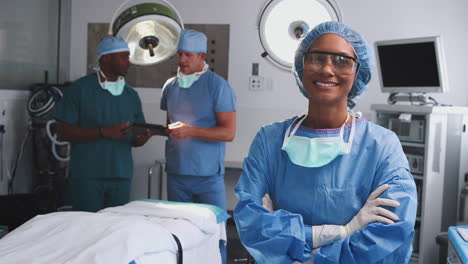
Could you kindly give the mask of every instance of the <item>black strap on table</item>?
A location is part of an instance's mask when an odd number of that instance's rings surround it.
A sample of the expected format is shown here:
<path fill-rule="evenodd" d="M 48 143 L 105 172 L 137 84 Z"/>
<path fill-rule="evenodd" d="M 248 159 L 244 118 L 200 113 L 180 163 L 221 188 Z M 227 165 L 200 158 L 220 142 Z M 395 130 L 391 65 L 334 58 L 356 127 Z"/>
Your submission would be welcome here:
<path fill-rule="evenodd" d="M 182 246 L 179 239 L 178 238 L 178 237 L 173 234 L 172 235 L 173 237 L 176 242 L 178 249 L 177 264 L 183 264 L 183 253 Z"/>

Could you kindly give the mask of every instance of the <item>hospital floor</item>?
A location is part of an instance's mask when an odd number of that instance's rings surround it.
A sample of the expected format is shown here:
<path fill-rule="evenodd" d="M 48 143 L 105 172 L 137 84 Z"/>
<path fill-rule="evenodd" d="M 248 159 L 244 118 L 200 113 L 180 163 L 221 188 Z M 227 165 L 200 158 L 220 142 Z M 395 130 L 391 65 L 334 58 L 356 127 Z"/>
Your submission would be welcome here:
<path fill-rule="evenodd" d="M 227 264 L 249 264 L 248 259 L 249 255 L 248 253 L 241 243 L 236 229 L 235 223 L 231 217 L 227 222 L 227 236 L 228 240 L 227 247 Z"/>

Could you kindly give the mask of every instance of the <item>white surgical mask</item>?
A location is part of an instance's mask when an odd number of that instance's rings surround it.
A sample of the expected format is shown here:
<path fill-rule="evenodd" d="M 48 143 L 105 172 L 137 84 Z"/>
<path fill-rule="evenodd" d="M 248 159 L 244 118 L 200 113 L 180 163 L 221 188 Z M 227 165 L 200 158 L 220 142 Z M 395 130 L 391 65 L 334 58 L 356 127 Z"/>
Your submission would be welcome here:
<path fill-rule="evenodd" d="M 177 80 L 179 87 L 184 88 L 190 88 L 193 84 L 193 83 L 197 81 L 201 75 L 207 71 L 209 67 L 209 66 L 205 61 L 204 66 L 204 67 L 202 71 L 193 73 L 193 74 L 186 75 L 180 72 L 180 66 L 177 70 Z"/>
<path fill-rule="evenodd" d="M 299 136 L 295 136 L 295 134 L 301 124 L 307 116 L 305 115 L 296 119 L 297 123 L 292 129 L 294 122 L 289 126 L 285 134 L 283 142 L 282 149 L 287 152 L 289 158 L 294 164 L 305 167 L 321 167 L 333 161 L 337 156 L 350 153 L 355 130 L 355 120 L 353 117 L 352 121 L 351 130 L 348 143 L 344 143 L 344 128 L 349 118 L 349 112 L 347 117 L 340 129 L 340 134 L 336 137 L 327 137 L 311 138 Z"/>
<path fill-rule="evenodd" d="M 102 82 L 100 76 L 99 72 L 100 73 L 105 77 L 107 78 L 103 72 L 99 69 L 96 73 L 100 84 L 103 89 L 108 91 L 114 96 L 118 96 L 122 94 L 125 86 L 125 80 L 123 76 L 118 76 L 117 81 L 112 82 L 108 81 L 107 80 Z"/>

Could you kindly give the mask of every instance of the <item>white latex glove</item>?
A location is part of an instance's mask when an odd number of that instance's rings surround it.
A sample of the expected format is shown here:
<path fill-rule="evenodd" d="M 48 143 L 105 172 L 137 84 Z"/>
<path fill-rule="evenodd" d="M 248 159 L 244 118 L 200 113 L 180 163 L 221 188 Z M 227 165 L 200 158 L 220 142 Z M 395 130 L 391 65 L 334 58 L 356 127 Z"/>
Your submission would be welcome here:
<path fill-rule="evenodd" d="M 374 222 L 378 222 L 386 224 L 394 224 L 394 221 L 398 221 L 399 219 L 397 215 L 390 211 L 381 207 L 382 206 L 399 207 L 400 203 L 396 201 L 389 199 L 382 198 L 378 198 L 381 194 L 389 188 L 389 184 L 384 184 L 379 187 L 374 191 L 370 195 L 367 200 L 365 204 L 357 214 L 353 218 L 350 222 L 341 229 L 341 238 L 349 236 L 356 231 L 361 229 L 369 224 Z"/>
<path fill-rule="evenodd" d="M 264 194 L 266 195 L 262 198 L 262 206 L 267 210 L 270 212 L 273 212 L 274 210 L 273 204 L 271 199 L 268 194 Z"/>
<path fill-rule="evenodd" d="M 361 229 L 371 223 L 378 222 L 388 224 L 392 224 L 399 219 L 397 215 L 390 211 L 379 206 L 386 206 L 397 207 L 401 205 L 398 202 L 390 199 L 378 198 L 383 192 L 389 188 L 389 184 L 384 184 L 371 193 L 363 207 L 361 209 L 346 226 L 336 225 L 326 225 L 312 226 L 313 242 L 313 247 L 316 248 L 326 245 L 350 235 L 356 231 Z"/>

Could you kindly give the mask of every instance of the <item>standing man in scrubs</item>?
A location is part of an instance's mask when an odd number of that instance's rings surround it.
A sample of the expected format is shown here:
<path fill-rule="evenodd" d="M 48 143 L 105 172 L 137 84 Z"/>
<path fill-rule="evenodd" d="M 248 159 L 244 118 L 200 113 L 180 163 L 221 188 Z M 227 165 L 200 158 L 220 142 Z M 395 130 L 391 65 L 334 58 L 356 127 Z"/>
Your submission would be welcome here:
<path fill-rule="evenodd" d="M 207 46 L 207 37 L 201 32 L 190 30 L 183 30 L 178 48 L 179 67 L 177 75 L 166 82 L 162 92 L 161 109 L 167 112 L 167 122 L 170 134 L 166 143 L 165 150 L 168 179 L 168 199 L 173 201 L 203 203 L 215 205 L 226 210 L 226 200 L 224 180 L 224 167 L 225 143 L 234 140 L 236 125 L 236 97 L 233 90 L 227 81 L 209 69 L 209 65 L 205 61 Z"/>
<path fill-rule="evenodd" d="M 106 207 L 122 205 L 129 201 L 131 182 L 133 171 L 132 148 L 144 145 L 151 136 L 149 131 L 145 134 L 128 134 L 123 131 L 131 123 L 145 121 L 140 100 L 136 91 L 126 83 L 124 78 L 130 65 L 128 44 L 121 38 L 110 37 L 102 40 L 99 44 L 97 53 L 98 61 L 95 66 L 95 73 L 83 77 L 77 80 L 64 90 L 64 96 L 58 103 L 55 110 L 54 116 L 58 124 L 58 136 L 60 141 L 67 141 L 71 142 L 70 167 L 70 185 L 72 194 L 73 210 L 95 212 Z"/>
<path fill-rule="evenodd" d="M 362 95 L 371 77 L 371 52 L 363 37 L 348 26 L 338 22 L 325 22 L 317 26 L 305 35 L 296 51 L 294 69 L 299 90 L 308 100 L 308 113 L 263 127 L 256 135 L 243 166 L 243 172 L 234 190 L 239 200 L 234 215 L 241 241 L 258 263 L 348 263 L 408 263 L 411 256 L 417 205 L 416 187 L 398 137 L 393 132 L 370 122 L 351 111 L 358 96 Z M 267 193 L 271 198 L 270 206 L 262 205 L 262 199 Z"/>

